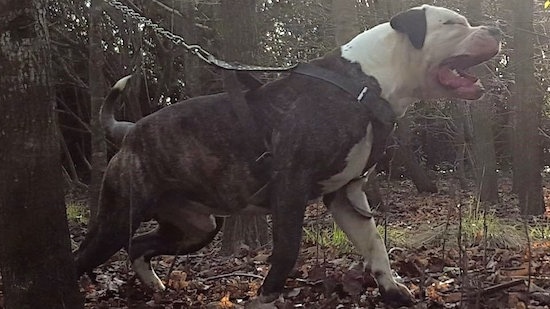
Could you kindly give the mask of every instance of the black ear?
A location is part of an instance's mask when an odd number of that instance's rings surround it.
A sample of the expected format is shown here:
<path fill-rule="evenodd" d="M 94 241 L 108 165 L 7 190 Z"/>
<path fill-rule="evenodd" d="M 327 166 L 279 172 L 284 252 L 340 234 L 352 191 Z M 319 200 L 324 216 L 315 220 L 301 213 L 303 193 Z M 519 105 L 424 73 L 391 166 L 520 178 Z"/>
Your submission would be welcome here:
<path fill-rule="evenodd" d="M 397 31 L 404 33 L 408 36 L 412 44 L 416 49 L 420 49 L 423 47 L 425 39 L 427 29 L 427 25 L 425 9 L 411 9 L 404 12 L 398 14 L 393 17 L 390 21 L 391 27 Z"/>

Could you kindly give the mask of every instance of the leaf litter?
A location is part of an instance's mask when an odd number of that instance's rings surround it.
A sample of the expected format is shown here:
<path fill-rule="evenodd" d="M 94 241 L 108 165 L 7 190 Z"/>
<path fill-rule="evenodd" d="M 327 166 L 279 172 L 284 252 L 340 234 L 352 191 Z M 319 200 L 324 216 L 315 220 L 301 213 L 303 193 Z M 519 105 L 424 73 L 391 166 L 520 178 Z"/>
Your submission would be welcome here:
<path fill-rule="evenodd" d="M 459 245 L 456 227 L 459 220 L 459 211 L 465 212 L 475 204 L 475 193 L 471 190 L 456 190 L 453 179 L 438 179 L 439 193 L 417 193 L 412 183 L 406 180 L 380 183 L 387 210 L 384 215 L 389 228 L 394 227 L 404 231 L 405 241 L 398 246 L 390 240 L 387 246 L 396 279 L 407 286 L 416 298 L 415 308 L 550 308 L 550 239 L 530 240 L 530 251 L 526 242 L 506 248 L 496 243 L 485 242 L 483 234 L 470 238 L 464 236 Z M 252 250 L 246 248 L 235 255 L 226 257 L 219 254 L 221 239 L 219 235 L 213 243 L 194 254 L 182 256 L 160 256 L 153 261 L 153 267 L 168 289 L 162 292 L 153 291 L 142 285 L 131 270 L 124 252 L 118 252 L 109 262 L 95 269 L 95 282 L 83 276 L 80 281 L 81 290 L 86 296 L 86 308 L 165 308 L 169 309 L 192 308 L 222 309 L 243 308 L 246 301 L 255 296 L 269 269 L 269 249 Z M 361 257 L 353 251 L 345 253 L 329 244 L 322 245 L 310 239 L 303 241 L 301 252 L 295 268 L 286 282 L 284 302 L 278 304 L 278 308 L 387 308 L 382 302 L 375 281 L 368 272 L 363 271 L 364 266 Z M 520 231 L 521 223 L 516 199 L 510 192 L 510 181 L 502 178 L 499 183 L 501 202 L 491 207 L 496 216 L 515 224 Z M 309 205 L 306 213 L 305 228 L 332 229 L 332 221 L 324 206 L 318 202 Z M 84 233 L 82 224 L 71 224 L 71 233 L 76 243 L 81 241 Z M 418 242 L 419 235 L 432 231 L 435 235 L 431 241 Z M 546 203 L 550 205 L 550 190 L 544 190 Z M 539 217 L 538 222 L 547 222 L 547 217 Z M 384 219 L 378 218 L 380 224 Z"/>

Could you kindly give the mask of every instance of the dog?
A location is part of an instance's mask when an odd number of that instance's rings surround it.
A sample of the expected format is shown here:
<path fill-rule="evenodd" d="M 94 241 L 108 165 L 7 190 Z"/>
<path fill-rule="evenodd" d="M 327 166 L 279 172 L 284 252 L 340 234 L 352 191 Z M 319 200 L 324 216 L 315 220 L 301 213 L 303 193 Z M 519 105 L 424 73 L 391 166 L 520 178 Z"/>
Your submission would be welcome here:
<path fill-rule="evenodd" d="M 395 118 L 402 116 L 411 104 L 421 99 L 444 98 L 479 99 L 484 91 L 481 81 L 466 70 L 494 57 L 500 50 L 500 30 L 491 27 L 470 25 L 465 17 L 447 8 L 424 5 L 397 14 L 390 20 L 358 35 L 346 44 L 275 81 L 253 87 L 242 94 L 253 122 L 241 121 L 231 95 L 224 93 L 193 98 L 164 108 L 134 123 L 119 123 L 113 116 L 113 105 L 124 89 L 128 77 L 117 82 L 107 97 L 102 112 L 102 122 L 108 136 L 122 142 L 120 150 L 109 162 L 101 188 L 99 212 L 75 256 L 78 274 L 90 272 L 122 248 L 128 250 L 133 269 L 145 284 L 162 291 L 165 287 L 150 265 L 150 258 L 159 255 L 185 254 L 202 248 L 214 238 L 227 215 L 252 213 L 271 214 L 273 226 L 273 250 L 270 258 L 271 268 L 263 283 L 258 296 L 249 302 L 249 308 L 274 308 L 274 302 L 280 298 L 287 277 L 298 258 L 305 207 L 308 201 L 322 196 L 336 223 L 347 235 L 366 262 L 367 267 L 377 281 L 383 300 L 393 306 L 411 305 L 415 300 L 406 287 L 393 279 L 385 246 L 377 231 L 362 185 L 384 146 L 385 137 Z M 157 229 L 129 240 L 139 223 L 154 218 L 159 224 Z"/>

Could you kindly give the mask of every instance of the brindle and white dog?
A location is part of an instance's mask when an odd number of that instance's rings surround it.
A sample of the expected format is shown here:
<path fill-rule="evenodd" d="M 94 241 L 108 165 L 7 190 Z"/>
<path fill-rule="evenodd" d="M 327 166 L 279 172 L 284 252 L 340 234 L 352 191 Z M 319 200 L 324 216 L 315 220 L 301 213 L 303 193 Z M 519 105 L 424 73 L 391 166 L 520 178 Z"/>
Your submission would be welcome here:
<path fill-rule="evenodd" d="M 322 196 L 335 220 L 365 259 L 368 268 L 376 279 L 385 302 L 398 306 L 412 304 L 413 298 L 407 289 L 393 279 L 384 243 L 377 232 L 366 197 L 361 188 L 376 145 L 377 124 L 382 117 L 372 106 L 388 103 L 395 115 L 401 116 L 412 103 L 421 99 L 451 97 L 472 100 L 482 97 L 483 89 L 478 79 L 467 72 L 468 68 L 490 59 L 499 52 L 499 30 L 486 26 L 472 27 L 464 16 L 444 8 L 425 5 L 398 14 L 388 23 L 381 24 L 360 34 L 348 43 L 324 57 L 309 62 L 310 66 L 319 67 L 369 87 L 367 100 L 361 100 L 327 81 L 302 74 L 293 74 L 246 92 L 245 97 L 254 126 L 243 125 L 230 101 L 234 97 L 224 94 L 198 97 L 162 109 L 133 124 L 115 121 L 112 106 L 126 84 L 127 77 L 116 84 L 107 98 L 102 117 L 108 136 L 123 139 L 120 151 L 110 161 L 103 180 L 97 224 L 91 227 L 75 256 L 79 274 L 91 271 L 121 248 L 128 246 L 129 231 L 134 232 L 140 222 L 153 218 L 160 224 L 157 230 L 133 238 L 129 247 L 132 266 L 143 282 L 154 288 L 165 289 L 151 267 L 150 258 L 162 254 L 183 254 L 198 250 L 210 242 L 219 230 L 223 217 L 239 213 L 271 213 L 273 225 L 273 251 L 270 260 L 272 266 L 262 285 L 259 297 L 249 303 L 251 307 L 269 306 L 281 295 L 287 276 L 295 264 L 299 252 L 304 212 L 307 201 Z"/>

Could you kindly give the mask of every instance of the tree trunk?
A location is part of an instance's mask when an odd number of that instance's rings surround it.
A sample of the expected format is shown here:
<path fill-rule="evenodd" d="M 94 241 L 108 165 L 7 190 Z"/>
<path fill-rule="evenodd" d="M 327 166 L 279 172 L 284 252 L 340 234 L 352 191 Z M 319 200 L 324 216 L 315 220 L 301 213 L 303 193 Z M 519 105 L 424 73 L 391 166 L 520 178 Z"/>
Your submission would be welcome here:
<path fill-rule="evenodd" d="M 401 11 L 400 8 L 401 5 L 396 3 L 393 3 L 395 2 L 391 0 L 387 0 L 385 1 L 386 5 L 386 10 L 388 18 L 388 21 L 395 13 L 396 12 Z"/>
<path fill-rule="evenodd" d="M 513 18 L 512 27 L 514 31 L 514 39 L 513 43 L 514 53 L 510 60 L 510 66 L 514 68 L 515 80 L 511 99 L 513 106 L 513 186 L 519 197 L 520 208 L 524 214 L 535 215 L 544 213 L 544 205 L 542 193 L 541 162 L 541 154 L 540 139 L 538 132 L 543 97 L 534 74 L 534 48 L 535 36 L 533 28 L 533 1 L 510 1 L 513 8 Z"/>
<path fill-rule="evenodd" d="M 461 189 L 465 190 L 468 186 L 466 176 L 466 162 L 467 144 L 470 139 L 470 135 L 468 123 L 466 119 L 468 113 L 467 111 L 466 102 L 463 100 L 453 100 L 451 104 L 451 114 L 454 132 L 453 138 L 453 142 L 455 150 L 455 177 L 458 179 Z"/>
<path fill-rule="evenodd" d="M 99 116 L 100 111 L 103 101 L 104 86 L 103 65 L 103 52 L 101 42 L 101 33 L 100 24 L 103 10 L 102 7 L 104 0 L 91 0 L 89 19 L 89 73 L 90 107 L 91 155 L 91 176 L 88 195 L 88 203 L 90 211 L 90 224 L 93 224 L 97 213 L 99 201 L 99 197 L 102 179 L 107 163 L 107 159 L 106 144 L 103 130 L 100 123 Z"/>
<path fill-rule="evenodd" d="M 47 0 L 0 1 L 0 73 L 0 83 L 2 90 L 0 94 L 0 146 L 0 242 L 0 268 L 5 298 L 4 305 L 5 309 L 83 308 L 83 301 L 78 291 L 65 212 L 61 168 L 59 137 L 54 109 L 55 101 L 50 87 L 49 72 L 51 68 L 46 16 Z"/>
<path fill-rule="evenodd" d="M 406 175 L 411 179 L 419 192 L 429 192 L 434 193 L 438 191 L 436 183 L 429 177 L 425 169 L 421 166 L 413 152 L 410 144 L 411 142 L 410 119 L 406 114 L 404 117 L 398 120 L 398 125 L 395 133 L 398 140 L 398 149 L 394 151 L 394 155 L 397 156 L 396 162 L 401 162 L 404 166 L 406 171 Z M 395 168 L 392 163 L 392 170 Z"/>
<path fill-rule="evenodd" d="M 222 36 L 223 56 L 226 61 L 236 61 L 246 63 L 253 63 L 256 58 L 257 50 L 257 35 L 255 19 L 256 17 L 256 0 L 221 0 L 221 25 L 220 29 Z M 232 216 L 225 221 L 223 232 L 222 251 L 225 255 L 235 253 L 242 243 L 253 249 L 257 248 L 266 244 L 268 237 L 268 227 L 267 222 L 264 216 Z M 225 84 L 225 88 L 234 87 L 233 83 L 229 83 L 226 81 L 234 81 L 235 76 L 228 72 L 223 72 Z M 242 116 L 243 121 L 234 125 L 248 126 L 252 124 L 246 122 L 246 115 L 239 114 L 239 119 Z M 236 106 L 245 101 L 243 97 L 241 102 L 232 102 Z M 231 91 L 240 92 L 238 89 L 228 89 Z M 242 109 L 246 109 L 246 106 L 237 106 Z M 238 101 L 235 96 L 233 100 Z"/>
<path fill-rule="evenodd" d="M 332 20 L 334 28 L 334 35 L 337 46 L 340 46 L 348 42 L 359 33 L 358 20 L 356 5 L 356 1 L 352 0 L 332 0 Z"/>
<path fill-rule="evenodd" d="M 486 96 L 478 102 L 472 102 L 470 105 L 470 114 L 473 130 L 472 141 L 474 172 L 476 181 L 478 198 L 482 202 L 498 202 L 498 193 L 496 157 L 494 142 L 494 136 L 492 128 L 494 111 L 489 96 Z M 476 74 L 482 71 L 478 69 Z"/>
<path fill-rule="evenodd" d="M 486 95 L 478 101 L 470 103 L 470 115 L 472 123 L 473 133 L 472 147 L 474 156 L 474 171 L 477 187 L 479 200 L 483 202 L 498 202 L 498 194 L 496 156 L 494 144 L 494 136 L 492 128 L 494 117 L 494 110 L 490 95 Z M 469 0 L 467 4 L 468 8 L 469 18 L 471 22 L 481 22 L 482 18 L 482 0 Z M 474 68 L 474 73 L 478 76 L 491 76 L 491 71 L 484 65 Z"/>
<path fill-rule="evenodd" d="M 185 72 L 184 77 L 186 88 L 186 92 L 192 97 L 200 95 L 207 94 L 205 85 L 209 83 L 209 77 L 207 73 L 208 71 L 205 67 L 203 62 L 197 56 L 190 53 L 186 53 L 183 55 L 185 63 Z M 190 42 L 200 42 L 199 32 L 196 25 L 195 0 L 185 0 L 180 2 L 180 9 L 184 14 L 185 18 L 181 22 L 181 34 Z"/>

